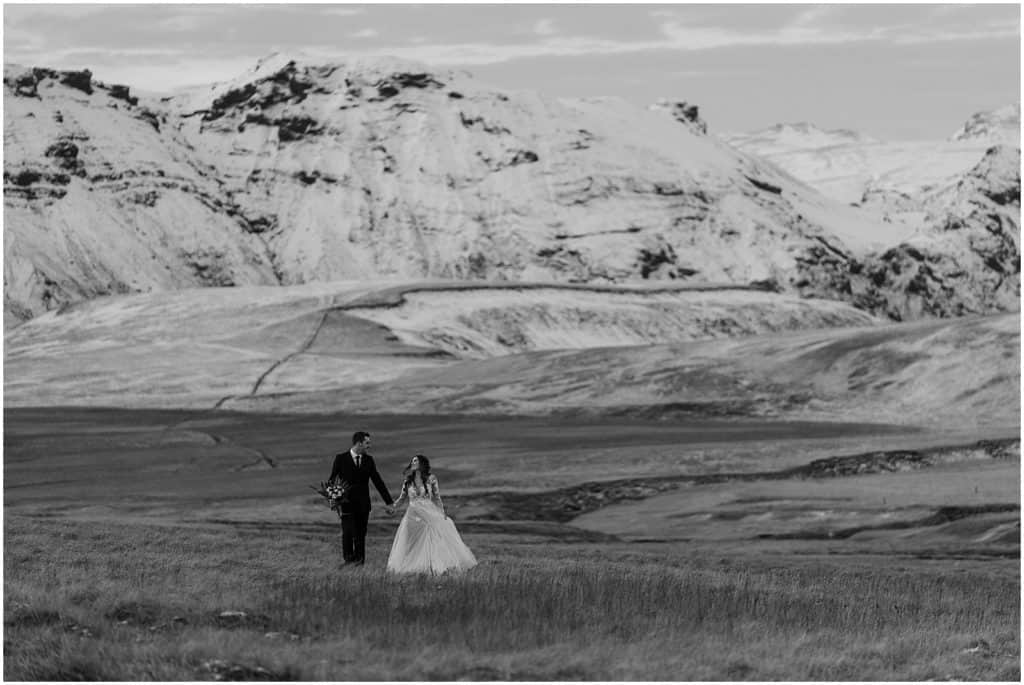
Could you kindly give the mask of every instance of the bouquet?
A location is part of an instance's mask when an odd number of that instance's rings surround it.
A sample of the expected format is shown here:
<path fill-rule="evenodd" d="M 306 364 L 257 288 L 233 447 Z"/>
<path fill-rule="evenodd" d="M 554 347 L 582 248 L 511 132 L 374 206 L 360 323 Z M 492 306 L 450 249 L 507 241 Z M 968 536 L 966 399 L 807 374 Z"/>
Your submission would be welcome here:
<path fill-rule="evenodd" d="M 348 503 L 348 498 L 350 486 L 347 481 L 341 480 L 342 481 L 329 483 L 325 482 L 321 482 L 319 487 L 309 486 L 313 490 L 326 499 L 329 507 L 340 515 L 342 503 Z"/>

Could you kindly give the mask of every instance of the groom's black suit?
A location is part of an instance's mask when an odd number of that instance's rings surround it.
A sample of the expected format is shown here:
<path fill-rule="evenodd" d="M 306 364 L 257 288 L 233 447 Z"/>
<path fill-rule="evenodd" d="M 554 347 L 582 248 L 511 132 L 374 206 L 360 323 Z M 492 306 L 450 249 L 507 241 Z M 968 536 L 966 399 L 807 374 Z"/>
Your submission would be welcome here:
<path fill-rule="evenodd" d="M 383 480 L 378 472 L 373 457 L 368 453 L 361 456 L 358 467 L 350 450 L 335 456 L 329 483 L 339 479 L 347 482 L 349 486 L 347 499 L 342 501 L 341 510 L 343 559 L 347 562 L 363 563 L 365 559 L 365 541 L 371 507 L 369 484 L 370 479 L 387 505 L 393 505 L 393 500 Z"/>

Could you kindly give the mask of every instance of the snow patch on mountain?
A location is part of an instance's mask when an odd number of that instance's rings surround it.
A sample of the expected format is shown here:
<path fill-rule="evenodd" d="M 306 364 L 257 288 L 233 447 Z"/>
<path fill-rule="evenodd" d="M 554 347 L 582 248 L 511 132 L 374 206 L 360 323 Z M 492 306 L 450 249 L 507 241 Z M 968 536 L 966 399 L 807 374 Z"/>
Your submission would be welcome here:
<path fill-rule="evenodd" d="M 1010 105 L 989 111 L 984 111 L 973 114 L 964 125 L 950 136 L 950 141 L 977 141 L 992 145 L 1001 144 L 1020 145 L 1020 103 Z"/>
<path fill-rule="evenodd" d="M 808 290 L 845 293 L 844 299 L 863 309 L 898 320 L 907 320 L 925 317 L 954 317 L 998 311 L 1019 311 L 1020 293 L 1020 148 L 998 145 L 987 151 L 983 159 L 954 185 L 921 199 L 921 206 L 927 213 L 924 229 L 894 247 L 858 258 L 833 254 L 829 260 L 820 260 L 809 279 Z"/>
<path fill-rule="evenodd" d="M 31 85 L 12 70 L 5 71 L 5 126 L 6 312 L 11 323 L 93 296 L 200 286 L 287 284 L 355 278 L 439 278 L 611 283 L 649 280 L 744 283 L 770 280 L 787 290 L 821 239 L 855 252 L 900 241 L 901 229 L 825 199 L 770 164 L 744 154 L 661 111 L 642 109 L 616 98 L 567 99 L 489 88 L 461 72 L 440 71 L 406 60 L 368 59 L 328 64 L 275 56 L 235 80 L 152 100 L 56 73 L 29 69 Z"/>
<path fill-rule="evenodd" d="M 880 142 L 870 137 L 849 129 L 840 129 L 826 130 L 807 122 L 777 124 L 771 127 L 751 133 L 739 133 L 725 134 L 723 138 L 736 147 L 750 151 L 763 157 L 769 157 L 774 154 L 799 150 L 817 150 L 854 144 L 871 144 Z"/>
<path fill-rule="evenodd" d="M 346 312 L 388 327 L 405 344 L 434 347 L 464 358 L 483 358 L 533 350 L 649 344 L 660 341 L 736 337 L 777 331 L 878 324 L 879 320 L 842 303 L 825 300 L 802 299 L 763 291 L 731 290 L 617 293 L 553 288 L 522 291 L 467 290 L 458 295 L 429 291 L 407 293 L 398 307 L 350 307 Z"/>
<path fill-rule="evenodd" d="M 945 176 L 928 197 L 880 187 L 861 198 L 867 207 L 851 207 L 827 198 L 780 167 L 710 136 L 693 105 L 675 100 L 646 110 L 618 98 L 568 99 L 490 88 L 466 74 L 390 58 L 327 63 L 275 55 L 236 79 L 159 98 L 141 98 L 125 86 L 97 83 L 89 73 L 5 67 L 5 321 L 10 325 L 99 296 L 207 286 L 284 285 L 350 279 L 447 279 L 568 283 L 754 283 L 792 293 L 854 302 L 871 312 L 903 317 L 954 311 L 929 288 L 921 306 L 906 306 L 902 284 L 893 292 L 873 286 L 868 300 L 851 291 L 850 280 L 838 274 L 928 232 L 928 220 L 944 221 L 930 197 L 958 182 Z M 800 135 L 831 140 L 829 154 L 859 153 L 875 144 L 847 131 L 822 132 L 804 124 L 778 128 L 778 141 Z M 965 307 L 1013 305 L 983 293 L 969 293 Z M 987 283 L 992 275 L 985 271 L 969 283 Z M 995 269 L 984 259 L 969 268 Z M 899 281 L 883 273 L 882 285 Z"/>
<path fill-rule="evenodd" d="M 1019 104 L 975 114 L 947 141 L 880 141 L 849 130 L 826 131 L 811 124 L 782 124 L 752 133 L 724 134 L 722 138 L 738 148 L 773 162 L 800 180 L 830 197 L 845 203 L 863 203 L 872 194 L 918 196 L 948 186 L 977 164 L 987 149 L 996 143 L 1019 145 Z"/>

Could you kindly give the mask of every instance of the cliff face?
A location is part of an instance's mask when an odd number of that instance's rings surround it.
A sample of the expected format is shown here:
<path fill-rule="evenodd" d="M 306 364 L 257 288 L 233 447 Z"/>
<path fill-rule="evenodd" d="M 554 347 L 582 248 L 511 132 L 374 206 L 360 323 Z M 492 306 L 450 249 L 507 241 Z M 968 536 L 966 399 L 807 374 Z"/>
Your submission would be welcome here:
<path fill-rule="evenodd" d="M 345 279 L 436 278 L 606 283 L 654 280 L 738 283 L 763 282 L 769 287 L 839 299 L 848 297 L 834 264 L 861 261 L 910 237 L 909 228 L 827 199 L 774 166 L 707 135 L 695 108 L 685 103 L 645 110 L 616 99 L 568 100 L 488 88 L 466 75 L 390 59 L 316 65 L 274 56 L 234 81 L 152 101 L 133 97 L 127 87 L 94 83 L 89 73 L 5 68 L 5 318 L 12 323 L 96 295 L 209 286 L 288 284 Z"/>
<path fill-rule="evenodd" d="M 276 282 L 267 250 L 258 238 L 240 230 L 215 176 L 204 169 L 177 139 L 166 115 L 140 104 L 126 88 L 93 83 L 86 71 L 73 76 L 46 70 L 9 68 L 5 69 L 4 190 L 5 320 L 24 319 L 66 303 L 108 294 L 171 289 L 199 285 L 259 284 Z"/>
<path fill-rule="evenodd" d="M 836 293 L 859 308 L 897 320 L 906 320 L 927 317 L 948 317 L 991 312 L 1019 310 L 1020 272 L 1020 149 L 998 145 L 988 150 L 983 159 L 954 185 L 921 200 L 921 207 L 927 211 L 925 228 L 909 239 L 883 251 L 870 253 L 862 258 L 837 256 L 828 263 L 815 268 L 805 287 L 824 294 Z"/>

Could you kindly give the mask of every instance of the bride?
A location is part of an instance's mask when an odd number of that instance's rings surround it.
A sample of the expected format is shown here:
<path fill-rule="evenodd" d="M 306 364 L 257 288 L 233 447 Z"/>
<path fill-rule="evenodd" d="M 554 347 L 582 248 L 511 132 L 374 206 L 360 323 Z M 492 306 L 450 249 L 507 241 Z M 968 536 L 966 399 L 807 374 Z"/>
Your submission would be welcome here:
<path fill-rule="evenodd" d="M 468 570 L 478 563 L 470 549 L 464 544 L 451 519 L 446 516 L 439 493 L 437 477 L 431 474 L 429 461 L 424 455 L 415 455 L 405 471 L 406 477 L 395 506 L 405 500 L 408 504 L 406 512 L 398 528 L 387 563 L 387 571 L 397 573 L 430 573 L 439 574 L 449 570 Z"/>

